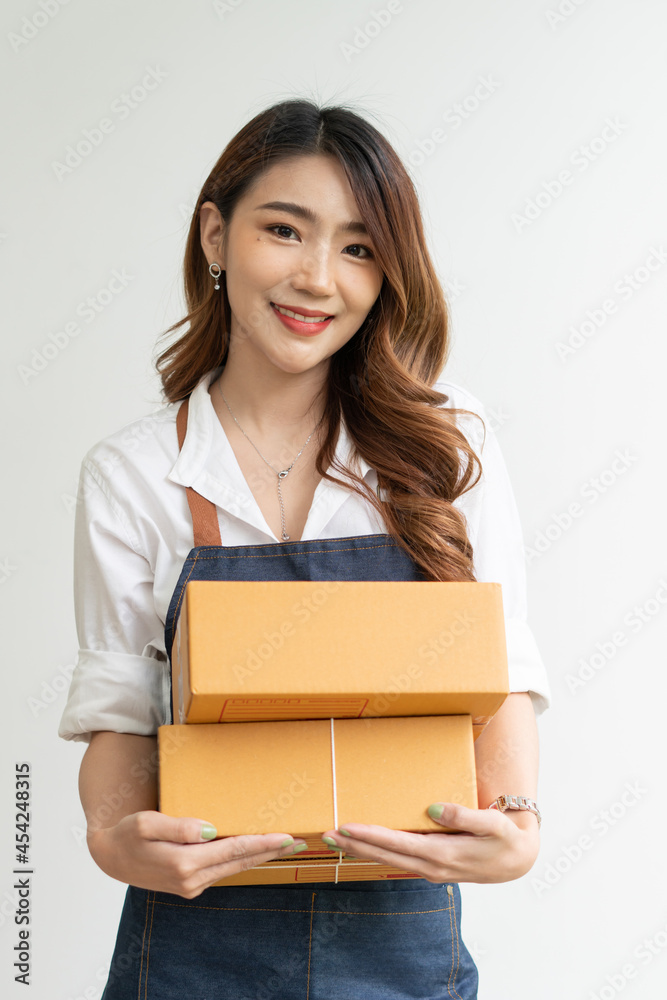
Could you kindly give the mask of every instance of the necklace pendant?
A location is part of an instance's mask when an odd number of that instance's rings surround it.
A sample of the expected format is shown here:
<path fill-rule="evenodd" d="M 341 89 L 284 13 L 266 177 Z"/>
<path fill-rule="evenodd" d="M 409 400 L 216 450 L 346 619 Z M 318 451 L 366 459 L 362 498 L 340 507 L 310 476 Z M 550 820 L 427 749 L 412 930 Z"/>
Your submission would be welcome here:
<path fill-rule="evenodd" d="M 282 537 L 282 539 L 286 541 L 290 539 L 290 536 L 285 532 L 283 532 Z"/>

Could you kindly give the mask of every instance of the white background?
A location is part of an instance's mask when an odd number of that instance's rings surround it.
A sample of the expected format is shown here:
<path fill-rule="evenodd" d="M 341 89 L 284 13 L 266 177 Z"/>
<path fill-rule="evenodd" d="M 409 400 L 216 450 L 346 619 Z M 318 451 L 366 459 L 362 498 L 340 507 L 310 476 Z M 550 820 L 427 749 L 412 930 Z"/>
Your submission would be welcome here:
<path fill-rule="evenodd" d="M 11 0 L 2 9 L 2 133 L 5 139 L 0 248 L 7 289 L 3 306 L 4 510 L 0 562 L 6 714 L 0 844 L 0 980 L 4 996 L 54 1000 L 98 999 L 113 947 L 125 886 L 103 875 L 87 854 L 76 780 L 85 744 L 64 742 L 56 732 L 77 647 L 71 589 L 74 500 L 81 457 L 94 442 L 163 404 L 152 365 L 157 336 L 185 313 L 179 283 L 185 236 L 195 196 L 226 143 L 247 120 L 276 100 L 303 95 L 325 103 L 348 102 L 382 129 L 407 163 L 419 191 L 428 238 L 452 310 L 454 346 L 447 375 L 474 392 L 494 414 L 520 509 L 528 558 L 529 618 L 550 674 L 554 706 L 540 718 L 542 851 L 530 875 L 510 884 L 462 886 L 464 938 L 480 966 L 480 1000 L 664 999 L 667 957 L 663 714 L 667 585 L 664 454 L 665 296 L 667 272 L 665 4 L 659 0 L 403 0 L 381 31 L 373 17 L 387 2 L 236 0 L 232 3 L 108 0 L 66 3 Z M 29 993 L 13 983 L 13 764 L 31 762 L 33 806 L 32 985 Z M 133 276 L 126 288 L 37 371 L 39 353 L 76 315 L 78 304 L 105 289 L 115 269 Z M 53 164 L 106 116 L 115 130 L 60 179 Z M 140 82 L 150 67 L 165 76 L 124 118 L 110 109 Z M 589 320 L 576 348 L 558 351 Z M 426 142 L 439 127 L 444 141 Z M 570 184 L 553 183 L 567 169 Z"/>

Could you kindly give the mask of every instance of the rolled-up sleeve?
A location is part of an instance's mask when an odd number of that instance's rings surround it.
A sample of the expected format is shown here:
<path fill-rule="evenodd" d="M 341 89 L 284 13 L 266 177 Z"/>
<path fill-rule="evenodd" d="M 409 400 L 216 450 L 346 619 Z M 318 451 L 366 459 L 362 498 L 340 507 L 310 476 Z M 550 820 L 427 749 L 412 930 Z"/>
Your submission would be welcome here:
<path fill-rule="evenodd" d="M 475 576 L 478 581 L 492 581 L 501 583 L 506 634 L 510 692 L 529 691 L 537 716 L 551 705 L 551 692 L 547 672 L 533 633 L 527 621 L 527 600 L 526 567 L 523 537 L 518 509 L 506 465 L 497 438 L 482 404 L 473 396 L 459 405 L 482 415 L 486 425 L 486 435 L 483 445 L 480 421 L 475 419 L 471 430 L 468 417 L 460 425 L 480 458 L 482 466 L 482 477 L 475 487 L 461 498 L 461 508 L 467 519 L 469 536 L 472 542 Z"/>
<path fill-rule="evenodd" d="M 81 464 L 74 531 L 74 606 L 79 649 L 65 707 L 59 724 L 58 735 L 67 740 L 89 742 L 92 731 L 104 730 L 142 735 L 154 735 L 165 720 L 168 701 L 168 662 L 164 654 L 163 625 L 155 610 L 153 593 L 154 577 L 150 564 L 121 505 L 114 498 L 100 469 L 87 456 Z"/>

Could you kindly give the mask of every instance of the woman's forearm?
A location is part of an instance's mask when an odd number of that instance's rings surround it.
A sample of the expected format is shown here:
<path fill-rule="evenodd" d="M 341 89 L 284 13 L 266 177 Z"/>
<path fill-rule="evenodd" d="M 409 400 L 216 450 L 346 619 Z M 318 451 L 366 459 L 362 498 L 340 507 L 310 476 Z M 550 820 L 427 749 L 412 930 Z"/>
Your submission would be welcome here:
<path fill-rule="evenodd" d="M 157 809 L 157 774 L 158 768 L 157 737 L 101 731 L 92 733 L 90 742 L 82 759 L 79 775 L 79 793 L 89 832 L 113 826 L 126 816 L 139 811 Z"/>
<path fill-rule="evenodd" d="M 480 808 L 485 808 L 501 794 L 521 795 L 536 799 L 539 761 L 539 746 L 536 719 L 530 695 L 526 692 L 511 693 L 475 742 L 475 756 L 477 776 L 478 804 Z M 530 812 L 508 811 L 504 814 L 522 828 L 527 828 L 536 823 L 536 818 Z"/>

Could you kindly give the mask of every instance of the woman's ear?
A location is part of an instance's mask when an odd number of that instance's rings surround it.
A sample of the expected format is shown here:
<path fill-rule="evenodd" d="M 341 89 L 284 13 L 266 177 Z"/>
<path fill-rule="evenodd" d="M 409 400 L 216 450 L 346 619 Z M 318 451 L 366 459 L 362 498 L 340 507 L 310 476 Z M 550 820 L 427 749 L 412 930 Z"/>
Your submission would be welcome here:
<path fill-rule="evenodd" d="M 206 201 L 200 207 L 199 213 L 200 221 L 200 236 L 202 248 L 209 264 L 216 262 L 223 271 L 225 267 L 223 256 L 223 246 L 224 222 L 217 206 L 211 201 Z"/>

